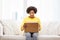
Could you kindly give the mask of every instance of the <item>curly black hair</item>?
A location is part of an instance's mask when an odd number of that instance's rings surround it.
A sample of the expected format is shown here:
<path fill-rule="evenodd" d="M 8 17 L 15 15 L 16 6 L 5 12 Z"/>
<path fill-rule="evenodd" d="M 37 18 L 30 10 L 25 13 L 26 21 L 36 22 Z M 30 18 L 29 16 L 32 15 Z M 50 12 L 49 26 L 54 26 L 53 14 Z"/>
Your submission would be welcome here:
<path fill-rule="evenodd" d="M 32 9 L 36 15 L 37 9 L 37 8 L 33 6 L 31 6 L 27 8 L 26 12 L 29 14 L 29 13 Z"/>

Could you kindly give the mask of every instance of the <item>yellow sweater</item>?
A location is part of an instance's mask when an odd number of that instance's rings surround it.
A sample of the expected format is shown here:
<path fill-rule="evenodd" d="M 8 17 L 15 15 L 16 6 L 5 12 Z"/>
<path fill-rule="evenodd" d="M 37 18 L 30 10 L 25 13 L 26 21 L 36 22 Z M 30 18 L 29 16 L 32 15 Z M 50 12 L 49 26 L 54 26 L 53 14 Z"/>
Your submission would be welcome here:
<path fill-rule="evenodd" d="M 41 24 L 40 19 L 36 17 L 32 18 L 30 18 L 29 16 L 25 18 L 24 19 L 21 26 L 21 31 L 25 30 L 24 29 L 23 27 L 24 23 L 34 23 L 34 22 L 39 24 L 40 25 L 39 30 L 41 30 Z"/>

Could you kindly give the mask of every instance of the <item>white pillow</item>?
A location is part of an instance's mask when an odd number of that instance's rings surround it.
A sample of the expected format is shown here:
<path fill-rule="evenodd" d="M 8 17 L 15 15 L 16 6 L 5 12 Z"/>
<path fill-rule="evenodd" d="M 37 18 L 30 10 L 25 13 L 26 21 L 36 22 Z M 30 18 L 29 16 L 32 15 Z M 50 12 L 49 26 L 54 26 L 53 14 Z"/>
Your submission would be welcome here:
<path fill-rule="evenodd" d="M 48 34 L 51 35 L 58 35 L 58 28 L 57 30 L 59 23 L 60 22 L 51 22 L 47 25 L 48 29 Z"/>
<path fill-rule="evenodd" d="M 4 25 L 3 29 L 4 27 L 4 34 L 7 35 L 23 35 L 23 33 L 20 29 L 20 22 L 18 22 L 14 20 L 6 20 L 2 21 Z"/>
<path fill-rule="evenodd" d="M 14 29 L 13 28 L 9 22 L 10 21 L 2 21 L 4 26 L 3 27 L 3 31 L 5 35 L 14 35 L 15 33 L 14 34 Z"/>
<path fill-rule="evenodd" d="M 45 22 L 43 23 L 42 24 L 42 29 L 40 33 L 38 34 L 43 35 L 56 35 L 60 34 L 60 22 Z"/>

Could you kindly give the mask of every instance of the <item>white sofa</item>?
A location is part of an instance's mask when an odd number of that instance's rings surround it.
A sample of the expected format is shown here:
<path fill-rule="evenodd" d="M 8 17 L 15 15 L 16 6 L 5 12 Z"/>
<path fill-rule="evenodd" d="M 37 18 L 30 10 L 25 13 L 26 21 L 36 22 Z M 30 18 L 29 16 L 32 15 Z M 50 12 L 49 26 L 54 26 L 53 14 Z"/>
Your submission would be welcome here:
<path fill-rule="evenodd" d="M 1 20 L 0 23 L 0 40 L 25 40 L 24 32 L 20 30 L 20 23 L 16 21 L 12 20 Z M 59 37 L 60 33 L 60 22 L 46 22 L 42 23 L 42 29 L 39 33 L 38 40 L 60 40 L 60 35 Z"/>

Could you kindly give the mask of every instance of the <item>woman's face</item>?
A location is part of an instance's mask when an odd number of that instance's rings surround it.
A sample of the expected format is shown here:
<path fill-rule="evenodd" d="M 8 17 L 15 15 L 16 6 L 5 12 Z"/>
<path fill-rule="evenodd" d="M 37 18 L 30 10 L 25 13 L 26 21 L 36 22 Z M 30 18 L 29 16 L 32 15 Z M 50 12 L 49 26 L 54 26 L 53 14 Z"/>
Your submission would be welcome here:
<path fill-rule="evenodd" d="M 34 13 L 35 14 L 34 10 L 31 10 L 29 13 L 30 17 L 34 17 Z"/>

